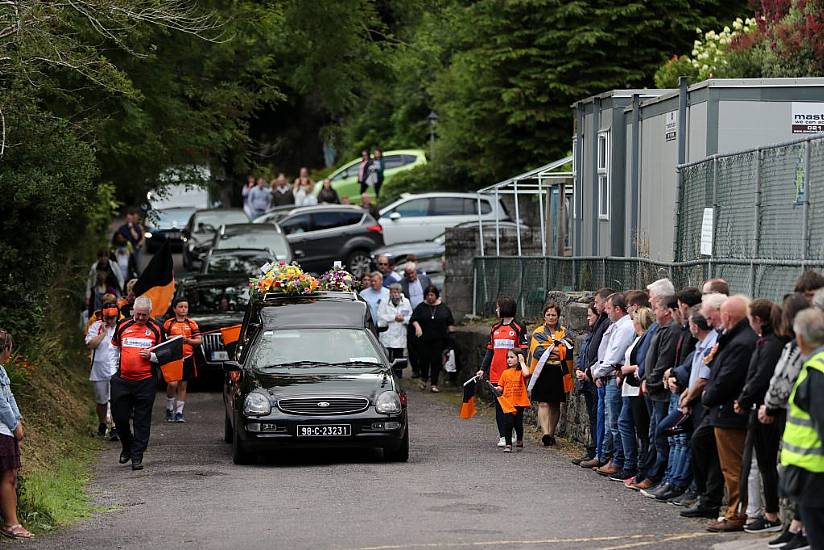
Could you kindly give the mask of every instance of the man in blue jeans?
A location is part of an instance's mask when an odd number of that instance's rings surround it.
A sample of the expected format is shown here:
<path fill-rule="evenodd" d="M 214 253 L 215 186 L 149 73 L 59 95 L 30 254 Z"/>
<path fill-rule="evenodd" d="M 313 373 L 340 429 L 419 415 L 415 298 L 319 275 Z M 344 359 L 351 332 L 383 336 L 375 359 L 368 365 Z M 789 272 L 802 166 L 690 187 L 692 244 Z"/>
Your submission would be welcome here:
<path fill-rule="evenodd" d="M 606 476 L 614 475 L 624 470 L 624 457 L 621 437 L 618 426 L 618 421 L 622 408 L 622 402 L 621 389 L 617 382 L 617 377 L 624 363 L 626 351 L 635 338 L 635 334 L 632 320 L 627 313 L 627 304 L 623 293 L 613 293 L 607 300 L 605 310 L 612 324 L 608 328 L 604 336 L 604 340 L 607 344 L 603 356 L 597 364 L 592 367 L 591 371 L 597 385 L 604 388 L 605 418 L 605 433 L 610 433 L 613 450 L 613 456 L 611 462 L 597 469 L 597 473 Z"/>

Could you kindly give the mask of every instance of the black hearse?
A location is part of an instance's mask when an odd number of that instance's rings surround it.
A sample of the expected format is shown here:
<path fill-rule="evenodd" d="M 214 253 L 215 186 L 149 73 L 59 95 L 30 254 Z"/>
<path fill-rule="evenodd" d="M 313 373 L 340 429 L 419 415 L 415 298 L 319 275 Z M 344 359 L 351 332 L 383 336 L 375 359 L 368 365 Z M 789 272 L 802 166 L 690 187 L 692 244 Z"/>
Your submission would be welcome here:
<path fill-rule="evenodd" d="M 378 338 L 366 303 L 351 292 L 320 292 L 306 296 L 287 296 L 271 294 L 250 303 L 244 319 L 234 360 L 224 363 L 225 442 L 232 444 L 234 463 L 248 463 L 259 453 L 288 448 L 320 448 L 353 447 L 382 449 L 386 461 L 407 461 L 409 449 L 406 397 L 392 374 L 391 365 Z"/>

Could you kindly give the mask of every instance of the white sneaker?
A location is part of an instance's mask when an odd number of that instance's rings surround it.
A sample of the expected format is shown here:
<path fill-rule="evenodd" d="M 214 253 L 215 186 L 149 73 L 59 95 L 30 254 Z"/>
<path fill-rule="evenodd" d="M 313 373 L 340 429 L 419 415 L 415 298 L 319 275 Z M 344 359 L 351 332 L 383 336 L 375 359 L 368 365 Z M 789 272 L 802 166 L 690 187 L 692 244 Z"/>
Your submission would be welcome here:
<path fill-rule="evenodd" d="M 506 445 L 505 438 L 501 436 L 497 444 L 497 447 L 505 447 Z"/>

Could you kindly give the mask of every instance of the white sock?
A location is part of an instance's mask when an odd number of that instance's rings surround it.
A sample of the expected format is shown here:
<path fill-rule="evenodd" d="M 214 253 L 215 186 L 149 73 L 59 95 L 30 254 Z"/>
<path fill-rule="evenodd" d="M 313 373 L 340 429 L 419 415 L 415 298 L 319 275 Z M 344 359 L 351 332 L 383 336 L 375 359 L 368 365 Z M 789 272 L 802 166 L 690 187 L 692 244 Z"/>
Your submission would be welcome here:
<path fill-rule="evenodd" d="M 183 411 L 185 403 L 184 401 L 177 401 L 176 408 L 176 413 L 181 414 L 183 413 Z"/>
<path fill-rule="evenodd" d="M 166 410 L 170 411 L 174 411 L 175 409 L 175 404 L 176 398 L 174 397 L 167 397 L 166 402 Z"/>

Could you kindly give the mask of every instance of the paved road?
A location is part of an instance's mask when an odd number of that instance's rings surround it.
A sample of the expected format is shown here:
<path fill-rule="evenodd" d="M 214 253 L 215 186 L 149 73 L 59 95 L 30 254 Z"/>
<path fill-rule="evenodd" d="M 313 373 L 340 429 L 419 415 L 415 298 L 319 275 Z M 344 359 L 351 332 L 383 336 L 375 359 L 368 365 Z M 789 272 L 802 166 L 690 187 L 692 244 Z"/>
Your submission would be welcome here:
<path fill-rule="evenodd" d="M 222 443 L 222 402 L 218 393 L 193 393 L 187 407 L 187 424 L 166 424 L 162 419 L 162 395 L 156 401 L 151 443 L 144 460 L 146 469 L 137 473 L 117 464 L 117 443 L 102 453 L 90 491 L 105 511 L 76 526 L 53 535 L 39 537 L 29 548 L 69 549 L 156 548 L 170 549 L 275 548 L 301 549 L 492 548 L 626 549 L 639 547 L 685 549 L 708 548 L 733 538 L 705 533 L 701 522 L 680 519 L 674 506 L 653 502 L 572 464 L 560 452 L 529 445 L 522 453 L 505 454 L 495 448 L 496 431 L 489 417 L 464 421 L 457 418 L 455 406 L 438 396 L 411 391 L 410 395 L 411 457 L 407 464 L 385 464 L 369 453 L 292 453 L 261 465 L 241 467 L 232 465 L 229 446 Z"/>

